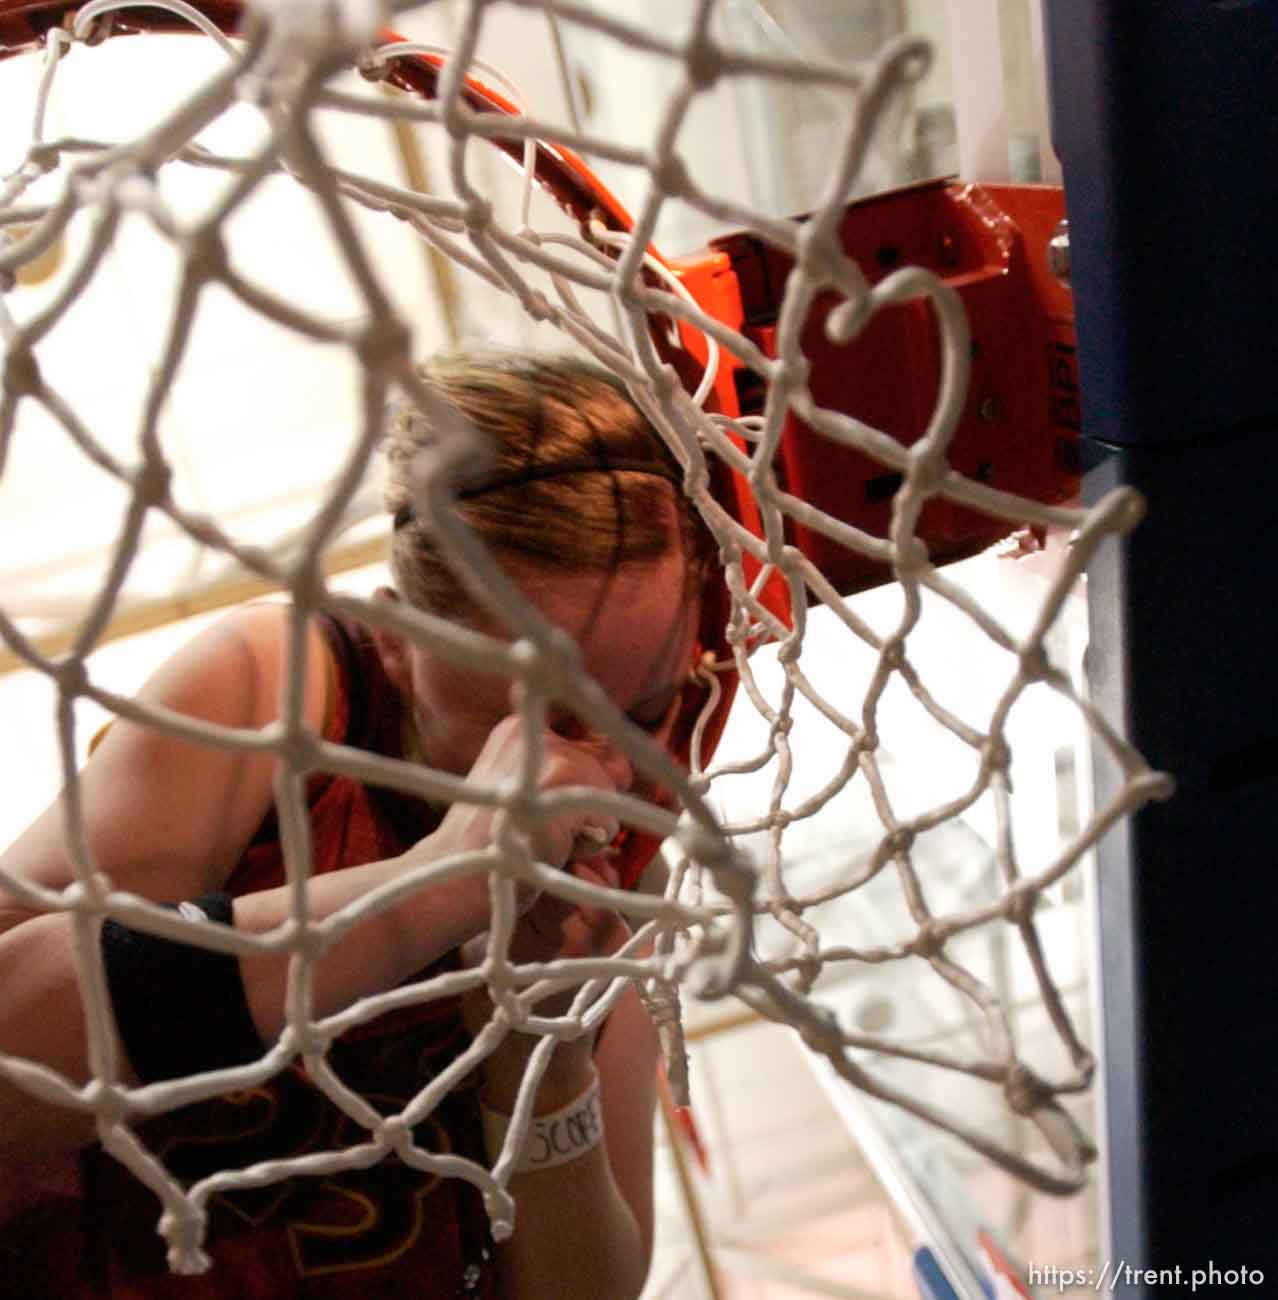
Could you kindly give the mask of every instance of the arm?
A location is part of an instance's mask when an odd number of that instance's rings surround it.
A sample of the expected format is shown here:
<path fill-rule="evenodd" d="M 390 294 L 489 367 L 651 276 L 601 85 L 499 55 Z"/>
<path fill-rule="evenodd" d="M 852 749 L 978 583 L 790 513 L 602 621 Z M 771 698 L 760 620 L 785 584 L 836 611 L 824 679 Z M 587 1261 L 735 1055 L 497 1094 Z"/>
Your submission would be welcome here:
<path fill-rule="evenodd" d="M 80 784 L 86 836 L 97 864 L 118 887 L 159 902 L 179 901 L 222 890 L 273 800 L 274 756 L 216 750 L 121 721 L 110 732 L 83 772 Z M 88 1076 L 85 1019 L 79 996 L 70 917 L 31 911 L 0 892 L 0 1050 L 48 1064 L 79 1083 Z M 396 986 L 488 925 L 488 882 L 475 876 L 421 889 L 354 927 L 326 951 L 315 972 L 315 1013 L 323 1017 L 367 995 Z M 275 721 L 286 667 L 286 610 L 265 604 L 239 611 L 203 634 L 165 665 L 141 694 L 146 701 L 229 727 L 255 730 Z M 308 889 L 312 917 L 325 919 L 374 888 L 422 865 L 489 844 L 493 812 L 477 805 L 457 804 L 435 832 L 398 857 L 313 877 Z M 93 1123 L 82 1114 L 46 1104 L 0 1078 L 0 1152 L 19 1154 L 89 1142 Z M 622 759 L 548 733 L 538 777 L 540 786 L 587 785 L 609 790 L 630 785 L 629 767 Z M 73 880 L 55 805 L 3 857 L 5 868 L 56 890 Z M 273 1043 L 285 1021 L 288 955 L 265 954 L 242 958 L 240 966 L 249 1008 L 260 1039 Z M 509 780 L 521 767 L 521 719 L 509 716 L 495 726 L 471 771 L 485 785 Z M 291 915 L 291 892 L 283 886 L 235 899 L 235 928 L 261 934 L 281 924 Z M 302 717 L 313 730 L 323 730 L 329 674 L 328 650 L 318 627 L 311 627 Z M 532 837 L 533 850 L 543 862 L 564 863 L 584 816 L 567 814 L 541 822 Z"/>
<path fill-rule="evenodd" d="M 575 1300 L 633 1300 L 642 1289 L 650 1263 L 653 1230 L 652 1175 L 657 1036 L 636 992 L 632 988 L 615 1008 L 593 1044 L 588 1038 L 557 1046 L 536 1097 L 534 1114 L 550 1114 L 582 1097 L 598 1077 L 603 1111 L 604 1141 L 577 1158 L 555 1167 L 513 1174 L 509 1188 L 517 1203 L 514 1235 L 498 1249 L 505 1290 L 510 1300 L 536 1300 L 547 1295 L 572 1295 Z M 523 919 L 511 953 L 522 960 L 615 951 L 628 937 L 628 930 L 617 914 L 584 908 L 564 923 L 562 944 L 551 940 L 558 905 L 546 896 Z M 512 1033 L 481 1068 L 481 1096 L 486 1106 L 503 1114 L 512 1113 L 525 1064 L 538 1040 L 533 1036 Z M 576 872 L 600 883 L 616 884 L 578 865 Z M 538 1010 L 552 1014 L 564 1008 L 541 1005 Z"/>
<path fill-rule="evenodd" d="M 517 1207 L 515 1233 L 499 1250 L 510 1300 L 525 1300 L 552 1295 L 572 1295 L 575 1300 L 633 1300 L 642 1289 L 650 1263 L 652 1243 L 652 1141 L 655 1099 L 656 1037 L 636 993 L 630 992 L 609 1018 L 592 1060 L 588 1045 L 561 1045 L 537 1095 L 536 1112 L 549 1113 L 585 1094 L 598 1071 L 603 1108 L 605 1141 L 577 1159 L 546 1170 L 514 1174 L 509 1185 Z M 486 1100 L 496 1109 L 512 1109 L 515 1098 L 485 1091 Z"/>
<path fill-rule="evenodd" d="M 175 901 L 222 889 L 272 801 L 273 758 L 211 749 L 121 721 L 110 731 L 81 776 L 86 837 L 97 862 L 117 886 L 158 901 Z M 81 1082 L 87 1077 L 85 1021 L 77 981 L 69 916 L 31 911 L 0 891 L 0 1049 L 40 1061 Z M 161 669 L 141 694 L 146 701 L 227 726 L 256 729 L 275 719 L 285 662 L 285 613 L 281 607 L 259 606 L 241 610 L 198 638 Z M 335 1010 L 367 993 L 394 986 L 487 923 L 487 897 L 482 881 L 436 887 L 356 927 L 327 954 L 316 975 L 318 1013 Z M 0 1079 L 0 1150 L 23 1152 L 90 1141 L 93 1127 L 86 1116 L 42 1103 Z M 317 877 L 311 884 L 312 915 L 323 917 L 409 867 L 462 846 L 437 834 L 398 859 Z M 50 888 L 60 888 L 74 878 L 63 841 L 60 810 L 55 804 L 4 855 L 5 868 Z M 282 1026 L 287 957 L 271 955 L 241 962 L 253 1019 L 263 1040 L 272 1041 Z M 320 731 L 326 710 L 327 648 L 319 631 L 312 628 L 303 706 L 307 724 Z M 290 898 L 283 888 L 235 900 L 236 927 L 263 932 L 287 919 Z"/>

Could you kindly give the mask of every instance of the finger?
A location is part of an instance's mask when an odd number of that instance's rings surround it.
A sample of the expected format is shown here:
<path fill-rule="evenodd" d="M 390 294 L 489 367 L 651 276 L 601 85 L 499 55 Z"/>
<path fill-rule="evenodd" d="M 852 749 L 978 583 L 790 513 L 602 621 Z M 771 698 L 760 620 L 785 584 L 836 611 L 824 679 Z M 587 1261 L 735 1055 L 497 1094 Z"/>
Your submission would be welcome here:
<path fill-rule="evenodd" d="M 608 738 L 591 731 L 583 731 L 580 737 L 569 742 L 575 747 L 586 752 L 596 761 L 610 779 L 617 790 L 626 792 L 634 782 L 634 772 L 629 760 Z"/>
<path fill-rule="evenodd" d="M 620 830 L 620 824 L 614 818 L 598 818 L 586 822 L 579 828 L 574 839 L 570 857 L 575 862 L 589 862 L 604 861 L 616 851 L 612 847 Z"/>
<path fill-rule="evenodd" d="M 577 878 L 589 883 L 609 888 L 619 888 L 619 874 L 616 868 L 610 864 L 597 862 L 588 864 L 584 863 L 574 863 L 572 873 Z"/>
<path fill-rule="evenodd" d="M 597 956 L 613 953 L 629 939 L 630 931 L 624 917 L 606 903 L 600 906 L 581 906 L 577 913 L 565 926 L 564 955 L 581 956 Z M 614 888 L 618 887 L 615 869 L 599 871 L 583 866 L 574 870 L 579 878 L 600 886 Z"/>
<path fill-rule="evenodd" d="M 599 905 L 583 904 L 579 906 L 578 912 L 581 919 L 592 934 L 600 935 L 610 930 L 615 923 L 616 914 L 611 904 L 602 901 Z M 573 873 L 578 879 L 603 888 L 619 888 L 619 874 L 611 865 L 578 863 L 573 866 Z"/>
<path fill-rule="evenodd" d="M 528 915 L 530 922 L 539 929 L 553 929 L 561 925 L 577 908 L 577 903 L 548 891 L 543 894 L 538 902 Z"/>

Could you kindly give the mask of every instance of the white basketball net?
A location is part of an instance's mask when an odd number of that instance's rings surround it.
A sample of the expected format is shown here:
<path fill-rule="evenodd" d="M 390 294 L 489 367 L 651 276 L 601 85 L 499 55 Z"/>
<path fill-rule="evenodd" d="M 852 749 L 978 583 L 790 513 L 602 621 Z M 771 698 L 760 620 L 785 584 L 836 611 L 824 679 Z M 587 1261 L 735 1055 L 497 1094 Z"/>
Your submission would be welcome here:
<path fill-rule="evenodd" d="M 1139 503 L 1121 491 L 1087 511 L 1040 506 L 948 471 L 945 453 L 965 396 L 969 335 L 958 298 L 930 273 L 907 267 L 872 287 L 838 246 L 836 225 L 884 103 L 928 57 L 919 42 L 896 42 L 871 65 L 839 70 L 753 58 L 717 48 L 706 34 L 712 0 L 699 0 L 687 40 L 674 42 L 568 3 L 545 4 L 548 19 L 600 30 L 681 64 L 684 74 L 649 151 L 626 150 L 529 118 L 478 117 L 461 103 L 459 86 L 490 6 L 471 3 L 436 102 L 340 94 L 328 84 L 339 65 L 379 69 L 403 51 L 373 48 L 383 16 L 367 4 L 262 3 L 253 36 L 226 44 L 226 70 L 140 138 L 116 143 L 44 138 L 45 100 L 119 5 L 95 0 L 48 40 L 30 151 L 0 192 L 4 288 L 82 212 L 93 222 L 89 245 L 48 306 L 22 319 L 16 295 L 0 301 L 5 357 L 0 459 L 20 432 L 24 411 L 39 406 L 84 453 L 134 494 L 106 579 L 65 657 L 48 658 L 21 628 L 21 608 L 0 609 L 0 633 L 14 654 L 57 682 L 66 784 L 64 808 L 76 883 L 55 893 L 0 871 L 4 885 L 29 906 L 73 915 L 95 1078 L 84 1087 L 33 1061 L 0 1055 L 0 1074 L 47 1101 L 94 1114 L 102 1144 L 160 1196 L 173 1269 L 200 1270 L 207 1202 L 217 1192 L 366 1165 L 384 1155 L 480 1187 L 500 1237 L 515 1212 L 506 1185 L 555 1040 L 595 1031 L 633 979 L 659 1013 L 676 1093 L 683 1065 L 674 990 L 709 999 L 735 995 L 764 1016 L 788 1023 L 852 1085 L 936 1123 L 1040 1189 L 1077 1188 L 1091 1149 L 1056 1099 L 1086 1088 L 1093 1065 L 1048 974 L 1035 928 L 1034 905 L 1120 817 L 1167 789 L 1046 655 L 1045 639 L 1075 582 L 1102 540 L 1135 524 Z M 326 587 L 319 567 L 378 443 L 385 401 L 402 395 L 452 429 L 414 376 L 408 324 L 397 316 L 351 217 L 352 204 L 395 214 L 466 271 L 504 293 L 620 375 L 686 468 L 688 491 L 721 545 L 734 601 L 731 638 L 749 706 L 765 715 L 770 739 L 749 767 L 777 764 L 771 800 L 747 826 L 720 826 L 707 796 L 716 768 L 683 773 L 574 670 L 571 654 L 448 508 L 450 481 L 467 441 L 463 429 L 421 468 L 419 514 L 433 523 L 461 577 L 518 635 L 510 646 L 400 606 L 394 625 L 443 654 L 519 679 L 534 750 L 547 702 L 562 699 L 679 798 L 681 814 L 599 792 L 537 792 L 535 755 L 517 789 L 474 789 L 438 772 L 325 743 L 301 725 L 299 692 L 287 692 L 279 725 L 259 735 L 222 730 L 142 706 L 96 687 L 85 664 L 117 604 L 146 518 L 157 511 L 195 540 L 292 593 L 293 679 L 298 680 L 307 618 L 326 609 L 373 621 L 393 616 Z M 170 495 L 170 464 L 155 427 L 201 297 L 214 283 L 283 326 L 347 347 L 363 367 L 365 422 L 352 436 L 347 463 L 297 548 L 276 555 L 239 543 L 213 519 L 184 509 Z M 112 888 L 84 841 L 78 803 L 72 702 L 84 695 L 128 719 L 210 745 L 275 752 L 294 918 L 277 932 L 256 937 L 185 918 Z M 471 798 L 502 807 L 506 830 L 552 814 L 567 800 L 669 839 L 677 861 L 665 898 L 610 895 L 635 926 L 634 942 L 611 958 L 515 967 L 506 958 L 517 879 L 585 903 L 598 891 L 532 860 L 504 830 L 491 850 L 431 866 L 320 924 L 308 919 L 305 772 L 338 772 L 446 803 Z M 123 1085 L 96 937 L 106 915 L 146 931 L 239 954 L 286 950 L 294 954 L 286 1031 L 257 1064 L 135 1089 Z M 36 362 L 40 340 L 72 310 L 126 213 L 141 214 L 182 259 L 181 289 L 145 401 L 133 463 L 118 459 Z M 847 134 L 822 204 L 803 225 L 763 216 L 701 191 L 678 162 L 674 137 L 698 95 L 718 78 L 751 74 L 812 80 L 847 97 Z M 488 957 L 483 966 L 367 999 L 322 1021 L 310 1014 L 313 966 L 338 935 L 403 894 L 455 871 L 489 874 L 494 910 Z M 927 435 L 911 447 L 812 400 L 799 331 L 817 292 L 842 295 L 830 329 L 848 340 L 884 305 L 923 297 L 933 306 L 948 361 Z M 357 1147 L 233 1170 L 182 1187 L 133 1127 L 150 1116 L 266 1080 L 300 1055 L 313 1082 L 367 1134 Z M 1067 699 L 1125 775 L 1121 790 L 1054 859 L 1022 871 L 1009 818 L 1007 714 L 1035 683 Z M 640 272 L 661 208 L 677 201 L 752 230 L 796 259 L 778 321 L 776 360 Z M 284 170 L 315 192 L 365 308 L 362 323 L 337 326 L 240 277 L 223 256 L 220 228 L 266 176 Z M 530 228 L 529 206 L 503 214 L 474 185 L 475 136 L 548 141 L 647 171 L 647 190 L 630 239 L 588 229 L 581 237 Z M 1016 524 L 1072 529 L 1077 535 L 1028 635 L 1014 636 L 929 563 L 914 531 L 923 504 L 936 495 Z M 812 902 L 787 885 L 787 834 L 853 782 L 868 789 L 881 826 L 874 852 L 847 862 L 839 892 L 894 872 L 916 929 L 890 948 L 833 947 L 804 917 Z M 498 1010 L 468 1050 L 389 1119 L 335 1076 L 324 1055 L 334 1037 L 397 1006 L 454 995 L 486 981 Z M 987 1028 L 988 1055 L 970 1060 L 849 1030 L 809 995 L 825 965 L 919 958 L 970 1001 Z M 770 469 L 787 408 L 832 441 L 862 450 L 902 477 L 890 538 L 874 538 L 781 492 Z M 836 612 L 850 644 L 871 649 L 877 666 L 854 707 L 811 699 L 846 739 L 844 759 L 813 797 L 791 798 L 789 721 L 796 699 L 814 697 L 803 670 L 805 606 L 810 592 Z M 416 1146 L 412 1131 L 515 1025 L 545 1036 L 532 1057 L 507 1145 L 492 1169 Z M 326 166 L 310 127 L 320 107 L 425 123 L 450 135 L 452 197 L 428 196 Z M 900 818 L 877 758 L 877 704 L 894 679 L 972 752 L 975 780 L 950 803 Z M 996 710 L 978 726 L 963 720 L 913 672 L 910 646 L 925 596 L 962 610 L 1011 664 Z M 1048 1080 L 1020 1058 L 1007 1012 L 988 983 L 953 960 L 946 946 L 980 926 L 1007 926 L 1020 935 L 1072 1069 Z M 1004 886 L 997 900 L 933 916 L 911 849 L 915 837 L 991 798 L 1001 827 L 996 850 Z M 1040 1128 L 1059 1160 L 1040 1164 L 890 1084 L 866 1063 L 875 1052 L 984 1080 Z M 651 344 L 649 312 L 691 323 L 754 370 L 769 388 L 764 416 L 739 423 L 705 413 L 679 387 Z M 782 536 L 786 517 L 893 565 L 902 595 L 900 619 L 886 633 L 866 625 Z M 224 200 L 194 227 L 169 210 L 154 177 L 161 166 L 221 169 Z M 196 140 L 204 126 L 243 102 L 259 105 L 270 139 L 252 159 L 217 157 Z M 766 527 L 763 541 L 732 520 L 708 493 L 705 465 L 718 456 L 750 478 Z M 792 632 L 766 610 L 743 578 L 744 553 L 785 576 L 797 614 Z M 780 641 L 785 687 L 766 699 L 745 652 L 762 638 Z M 793 932 L 794 953 L 769 962 L 755 954 L 751 933 L 766 914 Z M 571 1014 L 547 1021 L 528 1012 L 549 989 L 579 986 Z M 736 832 L 768 832 L 769 859 L 757 869 L 733 843 Z M 610 296 L 618 312 L 604 325 L 578 303 L 582 292 Z M 210 24 L 176 0 L 163 2 L 198 26 Z"/>

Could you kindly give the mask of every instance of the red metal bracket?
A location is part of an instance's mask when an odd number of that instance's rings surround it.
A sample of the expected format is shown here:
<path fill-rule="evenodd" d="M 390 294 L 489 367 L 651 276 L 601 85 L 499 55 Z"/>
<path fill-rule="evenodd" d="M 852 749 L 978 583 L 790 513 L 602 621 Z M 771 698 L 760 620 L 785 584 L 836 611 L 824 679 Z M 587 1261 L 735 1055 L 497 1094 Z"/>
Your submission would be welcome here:
<path fill-rule="evenodd" d="M 874 283 L 902 265 L 919 265 L 934 272 L 960 295 L 972 326 L 972 371 L 968 398 L 949 453 L 950 466 L 963 475 L 1047 504 L 1065 501 L 1077 494 L 1079 415 L 1072 294 L 1047 267 L 1046 247 L 1065 211 L 1059 187 L 958 184 L 936 181 L 849 204 L 840 227 L 841 245 Z M 836 345 L 826 336 L 825 321 L 840 299 L 829 293 L 816 301 L 803 328 L 803 349 L 811 365 L 809 384 L 817 403 L 867 422 L 910 445 L 923 434 L 939 388 L 941 359 L 937 326 L 923 300 L 884 308 L 852 344 Z M 898 475 L 860 453 L 833 444 L 789 412 L 775 469 L 785 490 L 874 535 L 887 537 Z M 707 252 L 673 265 L 703 308 L 775 357 L 775 322 L 793 259 L 748 232 L 717 239 Z M 1005 522 L 938 499 L 927 504 L 919 530 L 935 563 L 955 560 L 982 550 L 1011 531 Z M 844 548 L 804 526 L 790 523 L 790 540 L 845 594 L 893 580 L 890 568 Z M 764 385 L 734 357 L 722 362 L 715 392 L 718 410 L 734 416 L 761 412 Z M 685 343 L 701 359 L 706 355 L 701 337 L 685 327 Z M 742 500 L 743 519 L 753 511 L 753 503 Z"/>

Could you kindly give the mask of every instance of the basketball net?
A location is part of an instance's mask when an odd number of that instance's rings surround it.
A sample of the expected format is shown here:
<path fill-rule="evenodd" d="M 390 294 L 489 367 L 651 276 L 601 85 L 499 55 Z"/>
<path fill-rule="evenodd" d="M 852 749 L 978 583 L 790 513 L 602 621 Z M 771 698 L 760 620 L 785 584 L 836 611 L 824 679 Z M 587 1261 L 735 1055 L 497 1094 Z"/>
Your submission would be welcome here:
<path fill-rule="evenodd" d="M 650 149 L 632 150 L 529 116 L 472 57 L 491 5 L 470 3 L 450 56 L 384 38 L 377 4 L 260 0 L 240 36 L 224 37 L 225 7 L 196 10 L 178 0 L 95 0 L 76 11 L 4 6 L 2 43 L 43 61 L 27 157 L 0 187 L 0 334 L 5 344 L 0 463 L 34 407 L 132 497 L 104 582 L 63 655 L 45 653 L 14 602 L 0 609 L 0 636 L 16 656 L 57 683 L 72 886 L 53 892 L 0 870 L 2 883 L 27 906 L 73 917 L 93 1077 L 84 1087 L 35 1061 L 0 1055 L 2 1076 L 45 1101 L 94 1115 L 101 1144 L 159 1196 L 172 1268 L 201 1271 L 208 1202 L 215 1193 L 361 1167 L 391 1155 L 424 1172 L 467 1180 L 483 1193 L 498 1239 L 511 1232 L 515 1207 L 507 1186 L 555 1043 L 595 1031 L 635 980 L 658 1018 L 674 1090 L 686 1091 L 676 995 L 740 999 L 762 1016 L 788 1024 L 852 1086 L 937 1125 L 1035 1187 L 1060 1193 L 1080 1187 L 1092 1147 L 1058 1100 L 1086 1088 L 1094 1066 L 1047 968 L 1036 927 L 1035 906 L 1124 815 L 1168 790 L 1050 657 L 1045 641 L 1098 545 L 1137 523 L 1140 502 L 1120 490 L 1088 510 L 1021 499 L 951 470 L 946 453 L 966 395 L 970 338 L 961 303 L 933 273 L 906 266 L 873 284 L 840 248 L 836 228 L 878 122 L 895 94 L 927 65 L 923 43 L 899 39 L 866 66 L 839 68 L 737 54 L 710 39 L 711 0 L 696 4 L 686 37 L 668 38 L 572 4 L 545 3 L 545 18 L 659 54 L 682 70 Z M 732 612 L 702 665 L 705 704 L 688 729 L 687 770 L 628 723 L 452 509 L 453 484 L 476 451 L 472 434 L 415 374 L 408 321 L 398 315 L 351 213 L 360 208 L 400 219 L 452 263 L 618 375 L 684 467 L 686 490 L 719 544 Z M 203 294 L 214 286 L 285 328 L 349 351 L 362 371 L 361 419 L 342 470 L 295 545 L 274 552 L 244 544 L 214 518 L 178 503 L 157 422 Z M 187 919 L 112 887 L 86 844 L 78 794 L 74 701 L 82 697 L 171 736 L 278 756 L 277 802 L 293 896 L 292 920 L 259 936 Z M 278 725 L 252 735 L 206 725 L 103 691 L 86 665 L 123 593 L 147 518 L 156 515 L 245 571 L 291 594 L 290 679 Z M 488 788 L 320 740 L 300 721 L 307 620 L 325 610 L 392 625 L 438 654 L 519 682 L 529 755 L 513 788 Z M 255 1064 L 138 1088 L 125 1085 L 96 940 L 105 916 L 157 935 L 237 954 L 291 952 L 286 1030 Z M 781 220 L 704 191 L 680 163 L 676 136 L 700 94 L 723 79 L 750 75 L 813 84 L 847 99 L 847 127 L 823 199 L 805 222 Z M 72 312 L 126 218 L 140 217 L 181 262 L 180 287 L 143 403 L 135 460 L 120 459 L 40 364 L 40 342 Z M 439 432 L 416 468 L 417 506 L 465 586 L 515 637 L 498 640 L 398 604 L 393 610 L 330 588 L 321 561 L 348 519 L 393 399 L 414 403 Z M 473 798 L 501 810 L 492 849 L 427 865 L 320 922 L 308 918 L 307 774 L 334 772 L 445 804 Z M 411 984 L 318 1019 L 311 1010 L 314 966 L 342 933 L 412 892 L 459 873 L 487 876 L 493 905 L 486 959 L 475 968 Z M 364 1134 L 359 1146 L 235 1169 L 183 1186 L 139 1137 L 138 1124 L 164 1111 L 263 1082 L 300 1057 L 311 1080 Z M 847 343 L 891 304 L 926 302 L 939 332 L 943 378 L 925 434 L 911 445 L 818 403 L 811 390 L 801 331 L 816 296 L 835 294 L 827 335 Z M 112 142 L 51 137 L 45 129 L 47 103 L 103 39 L 142 26 L 199 29 L 225 47 L 225 67 L 137 138 Z M 1030 687 L 1046 687 L 1069 704 L 1126 779 L 1050 861 L 1021 866 L 1010 816 L 1008 716 Z M 364 308 L 358 323 L 336 323 L 238 274 L 221 231 L 266 178 L 285 172 L 313 194 Z M 751 232 L 792 259 L 771 356 L 697 304 L 650 246 L 662 206 L 680 202 Z M 325 1056 L 334 1038 L 395 1008 L 449 997 L 487 984 L 496 1010 L 472 1045 L 389 1118 L 338 1078 Z M 1030 629 L 1014 634 L 932 564 L 917 532 L 921 512 L 938 500 L 1020 526 L 1073 532 Z M 815 901 L 789 884 L 787 842 L 796 828 L 855 783 L 867 790 L 878 824 L 874 849 L 848 862 L 826 898 L 895 875 L 914 930 L 888 947 L 835 946 L 807 917 Z M 827 966 L 922 962 L 970 1003 L 985 1029 L 986 1054 L 969 1057 L 848 1028 L 812 994 Z M 673 870 L 664 897 L 598 889 L 531 859 L 522 833 L 569 802 L 666 844 Z M 865 453 L 898 477 L 889 536 L 874 536 L 785 492 L 773 468 L 787 412 L 833 443 Z M 515 1029 L 538 1035 L 505 1146 L 491 1168 L 418 1145 L 414 1129 Z M 879 702 L 895 681 L 968 751 L 971 783 L 946 804 L 903 817 L 879 759 Z M 314 126 L 320 112 L 368 115 L 447 134 L 452 194 L 440 197 L 329 164 Z M 995 710 L 975 724 L 933 693 L 912 666 L 910 641 L 928 604 L 941 601 L 980 628 L 1007 674 Z M 550 702 L 565 703 L 676 798 L 675 812 L 620 794 L 537 790 L 540 738 Z M 517 882 L 625 912 L 635 934 L 611 957 L 514 966 L 508 958 Z M 991 984 L 951 955 L 959 938 L 990 925 L 1019 936 L 1071 1068 L 1050 1078 L 1021 1057 L 1009 1015 Z M 914 841 L 986 799 L 994 804 L 999 896 L 940 916 L 930 910 Z M 874 1063 L 897 1058 L 983 1082 L 1040 1130 L 1047 1148 L 1029 1156 L 894 1084 Z M 870 626 L 786 535 L 795 523 L 883 564 L 901 590 L 899 614 L 887 632 Z M 803 669 L 811 599 L 826 604 L 848 642 L 873 658 L 854 705 L 817 696 Z M 806 697 L 843 737 L 843 760 L 814 795 L 790 797 L 792 709 Z M 711 753 L 722 688 L 740 679 L 740 707 L 763 715 L 768 740 L 752 761 L 716 768 Z M 79 219 L 91 232 L 50 298 L 26 314 L 15 284 Z M 711 798 L 717 779 L 775 764 L 772 797 L 745 825 L 725 825 Z M 170 209 L 157 177 L 185 165 L 221 175 L 221 200 L 193 224 Z M 704 407 L 726 354 L 767 387 L 761 415 L 733 419 Z M 252 156 L 221 156 L 199 140 L 207 125 L 248 103 L 267 128 Z M 507 212 L 478 187 L 473 168 L 490 141 L 525 169 L 521 200 Z M 632 223 L 577 159 L 606 158 L 644 172 L 648 189 Z M 752 672 L 751 650 L 776 641 L 785 685 L 770 698 Z M 548 187 L 576 229 L 535 228 L 529 196 Z M 779 923 L 794 940 L 790 954 L 762 957 L 753 939 L 763 917 Z M 352 67 L 417 95 L 335 89 L 337 71 Z M 750 522 L 714 486 L 725 467 L 753 502 Z M 687 392 L 669 363 L 678 350 L 702 363 L 697 392 Z M 539 1017 L 534 1004 L 564 988 L 577 990 L 568 1015 Z M 758 863 L 736 841 L 762 830 L 769 844 Z"/>

